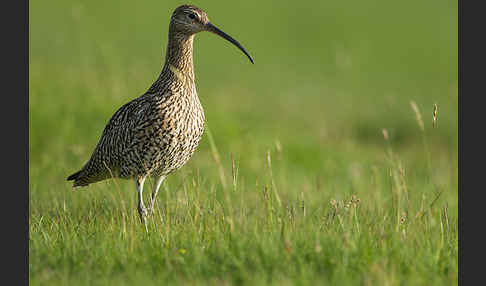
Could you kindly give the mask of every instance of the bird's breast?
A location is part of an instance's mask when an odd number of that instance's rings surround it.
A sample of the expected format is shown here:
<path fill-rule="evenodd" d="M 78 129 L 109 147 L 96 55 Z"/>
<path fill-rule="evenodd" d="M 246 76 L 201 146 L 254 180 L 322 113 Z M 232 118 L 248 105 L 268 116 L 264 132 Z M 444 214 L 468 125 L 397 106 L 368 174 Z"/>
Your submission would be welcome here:
<path fill-rule="evenodd" d="M 160 156 L 164 162 L 161 166 L 162 170 L 158 170 L 163 173 L 167 173 L 180 168 L 189 160 L 199 143 L 204 131 L 204 122 L 205 118 L 203 109 L 195 91 L 190 94 L 179 95 L 167 100 L 168 101 L 159 106 L 164 108 L 160 110 L 163 119 L 159 121 L 160 131 L 157 135 L 160 137 Z"/>

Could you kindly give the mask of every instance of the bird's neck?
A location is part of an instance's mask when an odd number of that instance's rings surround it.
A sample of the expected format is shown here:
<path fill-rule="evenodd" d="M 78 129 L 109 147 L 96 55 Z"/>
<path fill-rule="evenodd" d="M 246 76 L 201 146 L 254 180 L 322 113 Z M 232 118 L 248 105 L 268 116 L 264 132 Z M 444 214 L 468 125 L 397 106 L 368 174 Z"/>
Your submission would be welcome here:
<path fill-rule="evenodd" d="M 165 89 L 167 83 L 175 83 L 179 86 L 182 85 L 187 87 L 194 85 L 194 76 L 193 53 L 193 43 L 194 35 L 187 35 L 175 32 L 170 29 L 169 32 L 169 38 L 166 53 L 165 63 L 160 75 L 148 91 L 148 93 L 153 93 Z"/>
<path fill-rule="evenodd" d="M 181 73 L 175 76 L 179 77 L 182 75 L 189 78 L 194 81 L 193 49 L 193 45 L 194 35 L 189 36 L 181 33 L 177 33 L 170 31 L 169 34 L 169 39 L 167 47 L 165 63 L 164 70 L 168 70 L 174 73 Z"/>

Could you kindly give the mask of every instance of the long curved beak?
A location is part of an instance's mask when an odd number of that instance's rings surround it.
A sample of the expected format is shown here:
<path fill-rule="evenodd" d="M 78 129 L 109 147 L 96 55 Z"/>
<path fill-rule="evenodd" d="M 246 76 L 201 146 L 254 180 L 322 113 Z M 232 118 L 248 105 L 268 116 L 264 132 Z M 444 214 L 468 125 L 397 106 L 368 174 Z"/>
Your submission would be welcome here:
<path fill-rule="evenodd" d="M 215 26 L 208 22 L 206 25 L 208 31 L 218 35 L 232 43 L 236 46 L 248 57 L 252 64 L 254 64 L 254 62 L 252 58 L 249 54 L 243 47 L 240 43 L 227 34 L 222 31 Z"/>

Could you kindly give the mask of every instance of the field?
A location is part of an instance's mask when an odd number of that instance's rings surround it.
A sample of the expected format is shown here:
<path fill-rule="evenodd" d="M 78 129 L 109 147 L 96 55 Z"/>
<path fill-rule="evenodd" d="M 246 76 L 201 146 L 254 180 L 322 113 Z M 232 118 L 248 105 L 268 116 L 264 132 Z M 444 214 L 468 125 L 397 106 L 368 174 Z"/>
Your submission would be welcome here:
<path fill-rule="evenodd" d="M 158 75 L 164 62 L 169 17 L 182 1 L 36 1 L 29 1 L 29 275 L 31 285 L 229 285 L 456 285 L 458 281 L 458 187 L 457 2 L 451 1 L 294 1 L 193 1 L 210 15 L 211 22 L 239 41 L 256 60 L 253 66 L 237 48 L 211 33 L 198 34 L 193 45 L 197 90 L 206 114 L 206 130 L 200 145 L 190 162 L 164 182 L 147 233 L 138 218 L 134 181 L 107 180 L 73 192 L 66 177 L 79 169 L 88 160 L 109 118 L 120 106 L 145 92 Z M 148 198 L 153 182 L 146 182 L 144 195 Z M 433 120 L 434 103 L 438 108 L 435 126 Z"/>

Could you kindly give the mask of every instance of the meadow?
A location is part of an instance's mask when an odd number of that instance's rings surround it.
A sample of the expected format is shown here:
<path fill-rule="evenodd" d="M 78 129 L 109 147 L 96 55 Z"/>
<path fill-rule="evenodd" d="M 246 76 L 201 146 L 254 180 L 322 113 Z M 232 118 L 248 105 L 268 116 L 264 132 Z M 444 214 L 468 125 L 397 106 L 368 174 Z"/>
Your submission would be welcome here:
<path fill-rule="evenodd" d="M 181 1 L 29 1 L 29 278 L 31 285 L 446 285 L 458 284 L 458 161 L 457 2 L 451 1 L 311 1 L 192 1 L 207 12 L 211 22 L 239 41 L 255 59 L 254 65 L 234 46 L 210 33 L 197 34 L 193 47 L 197 90 L 206 115 L 205 135 L 191 161 L 164 181 L 153 217 L 148 220 L 148 233 L 138 219 L 134 181 L 107 180 L 73 192 L 66 177 L 79 169 L 89 158 L 109 118 L 122 105 L 145 92 L 158 75 L 164 62 L 169 17 Z M 146 200 L 154 182 L 145 182 Z M 434 103 L 438 107 L 434 124 Z"/>

